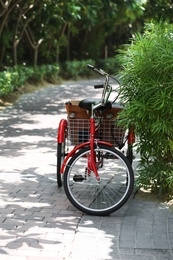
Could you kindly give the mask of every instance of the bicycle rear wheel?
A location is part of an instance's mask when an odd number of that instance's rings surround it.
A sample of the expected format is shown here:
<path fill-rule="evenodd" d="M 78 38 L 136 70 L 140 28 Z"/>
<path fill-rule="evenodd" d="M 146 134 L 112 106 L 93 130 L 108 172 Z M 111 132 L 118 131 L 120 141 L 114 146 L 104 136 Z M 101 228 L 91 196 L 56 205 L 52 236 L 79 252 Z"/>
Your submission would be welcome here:
<path fill-rule="evenodd" d="M 129 198 L 133 190 L 134 180 L 134 176 L 132 168 L 129 162 L 123 154 L 119 151 L 112 147 L 105 145 L 100 145 L 95 148 L 96 158 L 96 162 L 98 170 L 99 175 L 101 179 L 98 183 L 93 172 L 89 170 L 90 151 L 90 147 L 83 148 L 72 157 L 68 163 L 65 170 L 64 177 L 64 189 L 67 196 L 71 203 L 78 209 L 83 212 L 87 214 L 94 215 L 108 215 L 122 207 Z"/>

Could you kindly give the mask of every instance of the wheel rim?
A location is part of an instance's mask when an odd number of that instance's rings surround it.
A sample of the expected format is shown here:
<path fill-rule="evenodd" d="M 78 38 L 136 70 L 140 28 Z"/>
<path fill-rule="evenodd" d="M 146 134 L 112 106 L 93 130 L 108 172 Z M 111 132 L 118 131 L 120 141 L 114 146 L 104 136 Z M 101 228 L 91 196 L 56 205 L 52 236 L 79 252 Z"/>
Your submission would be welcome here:
<path fill-rule="evenodd" d="M 81 210 L 85 212 L 91 211 L 92 212 L 112 212 L 122 206 L 130 195 L 132 187 L 131 176 L 129 169 L 126 164 L 119 155 L 111 151 L 106 149 L 102 149 L 103 154 L 102 155 L 103 160 L 98 163 L 98 171 L 101 179 L 98 183 L 93 172 L 92 171 L 88 174 L 86 173 L 87 163 L 87 155 L 89 154 L 89 150 L 85 151 L 80 157 L 75 158 L 72 163 L 72 164 L 68 166 L 68 174 L 66 179 L 67 189 L 67 195 L 70 200 L 74 206 Z M 95 153 L 100 153 L 100 149 Z M 78 179 L 74 176 L 79 176 L 79 181 Z M 98 157 L 100 158 L 100 154 Z"/>

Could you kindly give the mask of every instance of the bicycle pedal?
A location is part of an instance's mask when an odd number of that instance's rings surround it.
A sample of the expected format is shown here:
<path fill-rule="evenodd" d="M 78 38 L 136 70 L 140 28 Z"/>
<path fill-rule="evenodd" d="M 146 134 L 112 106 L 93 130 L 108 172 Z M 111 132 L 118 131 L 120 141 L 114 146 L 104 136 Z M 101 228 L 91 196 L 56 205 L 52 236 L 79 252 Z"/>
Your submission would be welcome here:
<path fill-rule="evenodd" d="M 74 175 L 73 180 L 73 181 L 77 182 L 81 182 L 86 179 L 81 175 Z"/>

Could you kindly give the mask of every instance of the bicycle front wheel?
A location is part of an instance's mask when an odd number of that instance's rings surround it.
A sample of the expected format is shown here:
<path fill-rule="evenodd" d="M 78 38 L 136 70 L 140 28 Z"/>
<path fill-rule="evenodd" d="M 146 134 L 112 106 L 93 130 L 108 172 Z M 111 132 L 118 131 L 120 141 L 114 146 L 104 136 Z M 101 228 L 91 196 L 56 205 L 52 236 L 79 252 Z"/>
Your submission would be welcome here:
<path fill-rule="evenodd" d="M 100 145 L 95 148 L 97 170 L 100 177 L 100 181 L 97 181 L 94 172 L 91 171 L 89 166 L 90 164 L 90 147 L 83 148 L 72 157 L 68 163 L 65 170 L 64 177 L 64 189 L 67 196 L 71 203 L 78 209 L 83 212 L 87 214 L 94 215 L 108 215 L 122 207 L 129 198 L 133 190 L 134 182 L 134 176 L 132 168 L 127 158 L 119 151 L 112 147 L 105 145 Z"/>

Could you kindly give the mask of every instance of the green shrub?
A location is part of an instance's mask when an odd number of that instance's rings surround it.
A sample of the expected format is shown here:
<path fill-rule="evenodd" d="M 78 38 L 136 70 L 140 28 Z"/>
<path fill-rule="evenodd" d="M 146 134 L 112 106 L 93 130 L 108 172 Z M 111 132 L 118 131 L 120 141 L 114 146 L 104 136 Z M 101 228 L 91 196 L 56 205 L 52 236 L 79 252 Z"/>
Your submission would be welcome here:
<path fill-rule="evenodd" d="M 4 72 L 0 72 L 0 96 L 5 95 L 6 95 L 11 92 L 13 91 L 14 87 L 11 82 L 11 73 L 7 71 L 2 71 Z"/>
<path fill-rule="evenodd" d="M 44 79 L 49 82 L 52 83 L 56 83 L 58 81 L 60 69 L 60 66 L 56 64 L 52 64 L 54 65 L 44 65 L 40 66 L 45 68 Z"/>
<path fill-rule="evenodd" d="M 164 22 L 154 23 L 145 24 L 145 30 L 143 34 L 137 34 L 130 45 L 126 45 L 125 49 L 120 51 L 118 56 L 121 66 L 120 74 L 121 74 L 122 87 L 121 100 L 126 103 L 126 108 L 121 114 L 122 123 L 129 125 L 134 125 L 139 139 L 137 146 L 141 156 L 139 172 L 138 184 L 146 188 L 150 188 L 159 194 L 173 195 L 173 25 L 162 23 Z"/>
<path fill-rule="evenodd" d="M 90 76 L 94 73 L 89 69 L 88 69 L 86 65 L 89 64 L 93 65 L 96 63 L 92 60 L 85 60 L 83 61 L 69 61 L 65 62 L 62 66 L 61 71 L 62 76 L 66 77 L 67 78 L 72 78 L 76 79 L 77 77 L 86 76 Z"/>
<path fill-rule="evenodd" d="M 48 81 L 49 82 L 56 82 L 56 81 L 58 78 L 60 68 L 58 64 L 53 64 L 49 65 L 43 65 L 33 68 L 33 73 L 29 76 L 28 80 L 35 83 L 40 82 L 44 80 Z"/>
<path fill-rule="evenodd" d="M 12 68 L 8 68 L 8 71 L 11 75 L 11 84 L 13 85 L 14 89 L 15 90 L 16 90 L 22 86 L 27 80 L 28 76 L 26 72 L 27 71 L 26 67 L 22 66 L 16 66 Z"/>
<path fill-rule="evenodd" d="M 107 73 L 112 74 L 116 74 L 118 72 L 119 68 L 119 64 L 116 58 L 114 57 L 109 57 L 111 58 L 102 59 L 98 61 L 99 67 L 106 71 Z"/>
<path fill-rule="evenodd" d="M 44 76 L 46 73 L 46 67 L 44 66 L 36 66 L 38 67 L 30 68 L 28 69 L 33 70 L 33 74 L 32 72 L 28 77 L 27 81 L 31 82 L 32 83 L 37 83 L 43 81 L 44 77 Z"/>
<path fill-rule="evenodd" d="M 115 74 L 118 70 L 118 63 L 114 56 L 113 58 L 101 59 L 97 61 L 91 60 L 92 59 L 81 61 L 69 61 L 65 62 L 62 66 L 61 71 L 62 76 L 66 77 L 67 78 L 73 78 L 75 79 L 79 77 L 85 77 L 96 76 L 96 75 L 92 70 L 88 69 L 86 65 L 89 64 L 97 66 L 102 69 L 111 74 Z"/>
<path fill-rule="evenodd" d="M 20 66 L 10 67 L 6 68 L 6 71 L 0 73 L 0 96 L 5 95 L 13 91 L 19 90 L 27 81 L 34 84 L 45 80 L 51 83 L 57 83 L 60 75 L 65 78 L 69 78 L 76 79 L 79 77 L 87 77 L 96 76 L 95 72 L 87 68 L 86 64 L 97 65 L 109 73 L 115 73 L 117 69 L 117 61 L 113 58 L 109 58 L 107 59 L 101 60 L 97 63 L 91 59 L 87 60 L 79 61 L 70 61 L 66 62 L 60 66 L 59 64 L 43 65 L 35 67 Z"/>
<path fill-rule="evenodd" d="M 27 82 L 36 83 L 40 82 L 44 80 L 48 81 L 49 82 L 54 83 L 57 81 L 60 68 L 59 69 L 59 65 L 55 64 L 53 65 L 44 65 L 37 67 L 32 67 L 20 66 L 10 67 L 6 68 L 6 70 L 2 72 L 0 72 L 0 96 L 7 95 L 11 92 L 18 90 Z"/>

